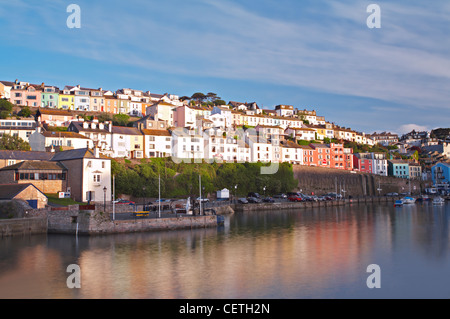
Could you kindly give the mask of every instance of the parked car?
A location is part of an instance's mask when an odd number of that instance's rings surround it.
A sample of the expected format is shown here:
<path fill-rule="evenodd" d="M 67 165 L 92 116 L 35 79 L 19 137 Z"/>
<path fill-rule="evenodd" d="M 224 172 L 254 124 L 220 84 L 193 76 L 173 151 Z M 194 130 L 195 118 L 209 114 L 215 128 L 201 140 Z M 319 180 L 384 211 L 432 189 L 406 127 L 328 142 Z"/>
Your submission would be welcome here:
<path fill-rule="evenodd" d="M 251 192 L 249 194 L 248 192 L 247 198 L 253 197 L 254 198 L 260 198 L 262 197 L 258 194 L 260 193 Z"/>
<path fill-rule="evenodd" d="M 392 197 L 399 196 L 399 194 L 395 192 L 390 192 L 392 193 L 388 193 L 384 196 Z"/>
<path fill-rule="evenodd" d="M 292 195 L 288 197 L 288 200 L 292 202 L 299 202 L 303 201 L 303 198 L 300 196 L 296 195 Z"/>
<path fill-rule="evenodd" d="M 291 192 L 287 193 L 287 196 L 288 198 L 292 196 L 299 196 L 300 194 L 296 192 Z"/>
<path fill-rule="evenodd" d="M 209 202 L 209 199 L 207 198 L 202 198 L 201 200 L 199 196 L 196 200 L 197 202 L 201 201 L 202 203 L 205 202 Z"/>
<path fill-rule="evenodd" d="M 263 199 L 263 202 L 272 203 L 276 202 L 275 201 L 272 197 L 267 197 Z"/>
<path fill-rule="evenodd" d="M 279 194 L 277 194 L 272 197 L 276 198 L 287 199 L 287 195 L 283 193 Z"/>
<path fill-rule="evenodd" d="M 154 202 L 156 203 L 160 203 L 159 202 L 163 203 L 167 203 L 171 201 L 170 199 L 158 199 Z"/>
<path fill-rule="evenodd" d="M 246 198 L 239 198 L 238 201 L 238 203 L 243 204 L 248 204 L 249 203 Z"/>
<path fill-rule="evenodd" d="M 122 204 L 135 205 L 135 202 L 129 200 L 125 200 L 121 199 L 115 204 Z"/>
<path fill-rule="evenodd" d="M 261 203 L 261 199 L 254 197 L 248 197 L 247 200 L 249 203 Z"/>

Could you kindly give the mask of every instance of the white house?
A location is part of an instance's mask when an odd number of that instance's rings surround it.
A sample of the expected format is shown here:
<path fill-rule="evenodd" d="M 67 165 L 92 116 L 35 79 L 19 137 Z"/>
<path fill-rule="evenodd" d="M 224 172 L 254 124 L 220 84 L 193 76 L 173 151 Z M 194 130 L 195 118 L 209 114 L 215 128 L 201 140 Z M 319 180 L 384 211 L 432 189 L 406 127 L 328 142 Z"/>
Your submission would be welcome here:
<path fill-rule="evenodd" d="M 287 162 L 293 164 L 297 164 L 302 165 L 303 163 L 303 159 L 304 155 L 303 148 L 299 145 L 298 144 L 291 141 L 283 141 L 279 144 L 281 144 L 281 161 L 283 162 Z"/>
<path fill-rule="evenodd" d="M 211 112 L 209 119 L 214 122 L 214 127 L 219 127 L 224 128 L 231 127 L 231 126 L 233 122 L 233 118 L 231 110 L 228 108 L 215 106 Z"/>
<path fill-rule="evenodd" d="M 83 88 L 78 85 L 76 86 L 65 86 L 64 90 L 74 94 L 74 108 L 75 110 L 86 111 L 90 111 L 90 93 L 91 89 L 87 88 Z"/>
<path fill-rule="evenodd" d="M 285 130 L 285 134 L 295 139 L 296 140 L 304 140 L 311 141 L 316 139 L 316 132 L 314 129 L 310 128 L 303 127 L 301 128 L 292 128 L 290 127 Z"/>
<path fill-rule="evenodd" d="M 129 127 L 114 126 L 112 129 L 111 142 L 113 154 L 113 157 L 140 158 L 144 158 L 144 141 L 143 134 L 135 127 Z"/>
<path fill-rule="evenodd" d="M 285 117 L 293 116 L 294 114 L 294 107 L 291 105 L 277 105 L 275 108 L 276 113 L 278 116 Z"/>
<path fill-rule="evenodd" d="M 31 119 L 23 119 L 19 120 L 11 118 L 7 119 L 0 119 L 0 135 L 5 134 L 21 138 L 25 141 L 29 142 L 29 138 L 35 130 L 36 124 L 35 120 Z"/>
<path fill-rule="evenodd" d="M 167 130 L 149 129 L 142 129 L 141 131 L 144 135 L 144 153 L 146 158 L 163 157 L 168 157 L 172 156 L 172 137 L 171 133 Z"/>
<path fill-rule="evenodd" d="M 171 130 L 172 138 L 172 160 L 176 163 L 186 162 L 190 163 L 195 162 L 201 162 L 205 158 L 204 151 L 204 143 L 203 136 L 195 130 L 191 130 L 184 128 L 175 128 Z"/>
<path fill-rule="evenodd" d="M 95 145 L 99 147 L 102 153 L 111 155 L 110 153 L 112 150 L 112 143 L 111 139 L 112 133 L 112 123 L 108 122 L 100 123 L 96 120 L 91 122 L 85 121 L 72 121 L 69 126 L 67 130 L 69 132 L 75 132 L 85 136 L 93 141 Z"/>
<path fill-rule="evenodd" d="M 161 120 L 165 121 L 168 127 L 174 127 L 174 112 L 176 108 L 176 106 L 170 103 L 164 102 L 158 102 L 146 108 L 146 115 L 151 115 L 156 120 Z"/>
<path fill-rule="evenodd" d="M 81 202 L 85 202 L 92 201 L 96 203 L 111 202 L 111 196 L 112 192 L 111 183 L 111 161 L 108 157 L 101 155 L 98 148 L 91 150 L 87 149 L 75 149 L 56 153 L 51 160 L 62 163 L 68 170 L 68 184 L 70 188 L 70 192 L 74 200 Z"/>
<path fill-rule="evenodd" d="M 94 145 L 93 141 L 85 136 L 75 132 L 68 132 L 46 131 L 42 131 L 40 127 L 37 127 L 35 132 L 29 136 L 29 143 L 32 151 L 45 151 L 49 148 L 53 146 L 55 148 L 71 148 L 76 149 L 87 148 L 92 149 Z"/>

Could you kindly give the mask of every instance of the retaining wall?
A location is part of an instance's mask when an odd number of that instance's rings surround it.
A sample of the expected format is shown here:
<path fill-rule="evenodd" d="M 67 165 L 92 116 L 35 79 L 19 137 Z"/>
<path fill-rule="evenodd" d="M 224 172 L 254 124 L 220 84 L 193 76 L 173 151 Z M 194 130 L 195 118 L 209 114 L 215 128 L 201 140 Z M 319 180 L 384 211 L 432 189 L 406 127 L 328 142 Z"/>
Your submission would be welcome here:
<path fill-rule="evenodd" d="M 21 218 L 19 219 L 12 219 L 0 220 L 0 238 L 14 236 L 19 236 L 39 234 L 43 234 L 47 233 L 47 218 Z"/>

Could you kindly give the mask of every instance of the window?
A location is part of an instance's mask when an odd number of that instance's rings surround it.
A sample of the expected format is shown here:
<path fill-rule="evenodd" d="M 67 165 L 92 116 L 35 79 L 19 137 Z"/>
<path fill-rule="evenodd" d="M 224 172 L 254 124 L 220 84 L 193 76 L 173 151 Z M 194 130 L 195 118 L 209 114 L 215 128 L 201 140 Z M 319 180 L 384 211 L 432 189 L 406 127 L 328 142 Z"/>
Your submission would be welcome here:
<path fill-rule="evenodd" d="M 93 178 L 94 183 L 100 183 L 101 181 L 101 175 L 99 174 L 95 174 L 94 173 Z"/>

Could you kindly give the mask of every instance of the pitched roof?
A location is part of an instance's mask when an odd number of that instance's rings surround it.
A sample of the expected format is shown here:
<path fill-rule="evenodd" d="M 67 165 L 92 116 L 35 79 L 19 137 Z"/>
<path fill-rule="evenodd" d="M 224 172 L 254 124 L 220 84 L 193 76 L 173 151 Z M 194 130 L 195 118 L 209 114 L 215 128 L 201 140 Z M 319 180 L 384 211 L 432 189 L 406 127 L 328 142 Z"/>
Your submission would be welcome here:
<path fill-rule="evenodd" d="M 35 188 L 40 192 L 43 194 L 37 187 L 30 183 L 25 183 L 27 184 L 0 184 L 0 200 L 10 200 L 12 199 L 24 190 L 30 186 L 34 187 Z"/>
<path fill-rule="evenodd" d="M 105 128 L 103 129 L 98 128 L 92 129 L 90 125 L 89 128 L 84 128 L 83 125 L 84 122 L 80 121 L 72 121 L 69 126 L 69 128 L 73 127 L 76 131 L 81 132 L 87 132 L 108 133 L 108 134 L 110 133 L 108 129 Z"/>
<path fill-rule="evenodd" d="M 314 148 L 330 148 L 330 145 L 328 144 L 314 143 L 309 144 Z"/>
<path fill-rule="evenodd" d="M 72 112 L 66 110 L 52 109 L 39 108 L 36 114 L 44 114 L 51 115 L 68 116 L 73 116 Z"/>
<path fill-rule="evenodd" d="M 171 133 L 167 130 L 158 130 L 146 129 L 142 129 L 142 133 L 145 135 L 156 136 L 171 136 Z"/>
<path fill-rule="evenodd" d="M 0 81 L 0 83 L 4 84 L 2 85 L 10 86 L 14 86 L 15 83 L 14 82 L 6 81 Z"/>
<path fill-rule="evenodd" d="M 51 137 L 58 138 L 71 138 L 90 139 L 83 135 L 75 132 L 65 132 L 49 131 L 45 131 L 41 133 L 41 134 L 45 137 L 53 138 Z"/>
<path fill-rule="evenodd" d="M 49 161 L 47 160 L 45 161 L 26 161 L 22 162 L 12 165 L 1 168 L 0 171 L 19 170 L 55 170 L 59 171 L 63 170 L 67 170 L 67 168 L 61 163 L 53 161 Z"/>
<path fill-rule="evenodd" d="M 61 161 L 78 159 L 89 158 L 96 158 L 93 151 L 87 148 L 82 148 L 84 149 L 76 149 L 59 152 L 55 153 L 51 160 L 54 161 Z M 104 159 L 111 159 L 103 155 L 101 153 L 99 158 Z"/>
<path fill-rule="evenodd" d="M 7 150 L 0 150 L 0 159 L 8 160 L 6 159 L 21 160 L 29 161 L 36 160 L 50 160 L 53 156 L 54 154 L 49 152 L 31 151 L 27 151 Z"/>
<path fill-rule="evenodd" d="M 288 148 L 303 148 L 300 145 L 291 141 L 280 141 L 281 147 Z"/>
<path fill-rule="evenodd" d="M 112 129 L 112 133 L 114 134 L 133 135 L 142 135 L 142 133 L 135 127 L 127 127 L 117 126 L 113 126 Z"/>

